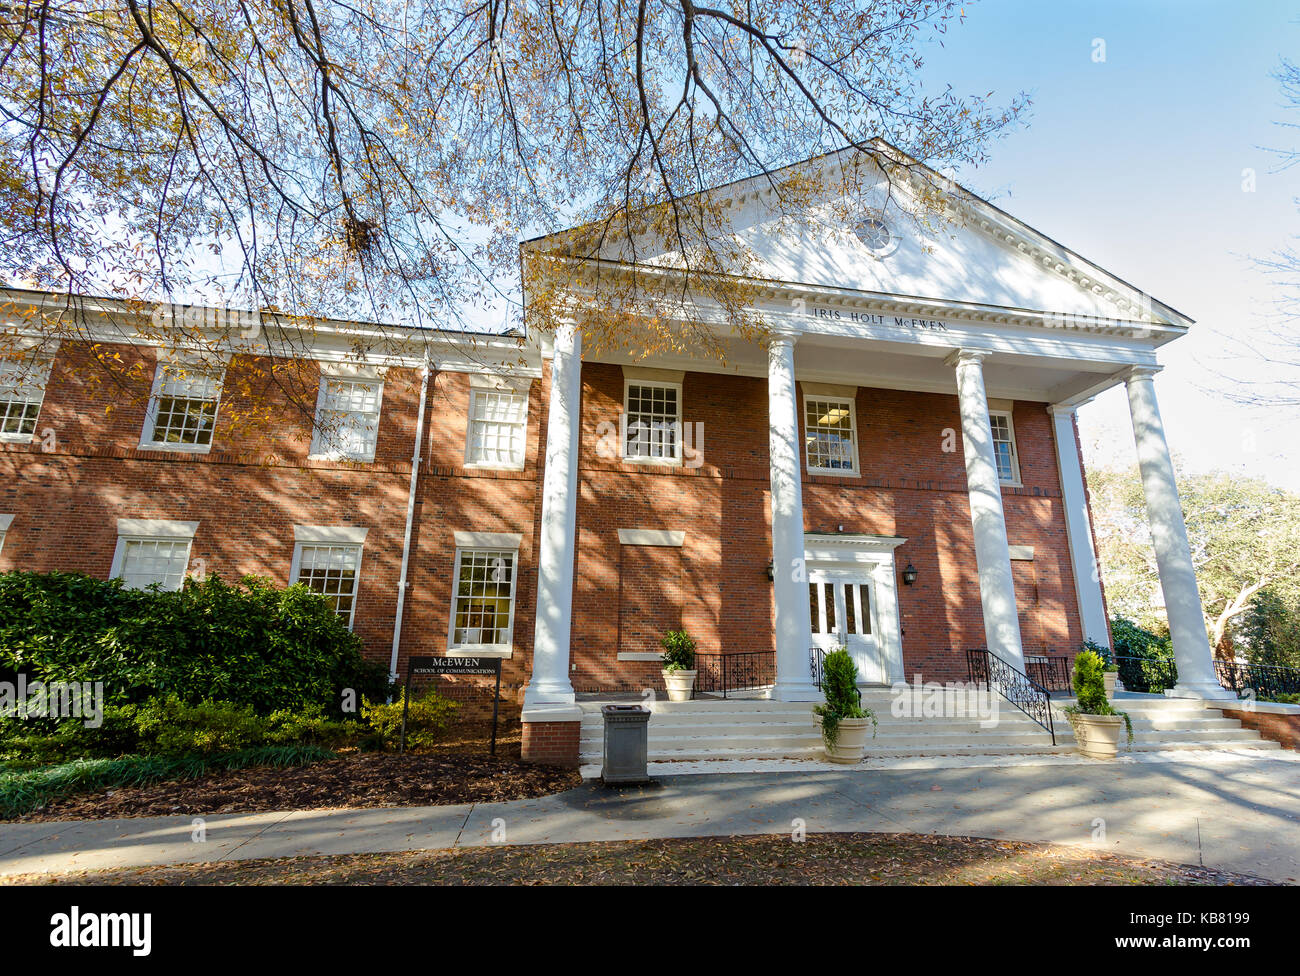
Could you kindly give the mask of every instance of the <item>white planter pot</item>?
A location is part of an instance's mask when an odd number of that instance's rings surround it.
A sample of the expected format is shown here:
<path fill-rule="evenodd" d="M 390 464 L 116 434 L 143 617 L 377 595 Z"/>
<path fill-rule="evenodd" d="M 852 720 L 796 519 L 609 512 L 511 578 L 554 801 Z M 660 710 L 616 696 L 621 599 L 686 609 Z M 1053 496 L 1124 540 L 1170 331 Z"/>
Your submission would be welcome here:
<path fill-rule="evenodd" d="M 872 727 L 871 718 L 861 719 L 841 719 L 838 724 L 836 744 L 833 748 L 826 744 L 826 758 L 831 762 L 843 764 L 853 764 L 860 763 L 864 756 L 867 742 L 871 735 Z M 823 719 L 816 715 L 816 720 L 820 728 Z"/>
<path fill-rule="evenodd" d="M 1125 728 L 1124 717 L 1117 715 L 1113 716 L 1073 714 L 1070 718 L 1079 751 L 1085 756 L 1101 759 L 1114 759 L 1117 754 L 1120 737 Z"/>
<path fill-rule="evenodd" d="M 683 702 L 690 701 L 694 684 L 697 674 L 697 670 L 664 670 L 662 673 L 670 702 Z"/>
<path fill-rule="evenodd" d="M 1118 672 L 1112 672 L 1108 671 L 1103 673 L 1103 678 L 1105 690 L 1108 699 L 1113 698 L 1117 688 Z"/>

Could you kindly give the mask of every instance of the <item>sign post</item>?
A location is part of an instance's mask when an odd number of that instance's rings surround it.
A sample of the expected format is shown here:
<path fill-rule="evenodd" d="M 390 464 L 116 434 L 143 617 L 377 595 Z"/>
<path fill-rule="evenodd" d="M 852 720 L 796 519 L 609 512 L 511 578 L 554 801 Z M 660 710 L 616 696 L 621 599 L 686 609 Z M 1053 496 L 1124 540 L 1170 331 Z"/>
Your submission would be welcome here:
<path fill-rule="evenodd" d="M 440 657 L 428 656 L 409 658 L 403 697 L 403 710 L 399 754 L 404 754 L 409 713 L 410 691 L 413 676 L 440 675 L 481 676 L 495 675 L 490 755 L 495 756 L 501 677 L 501 659 L 493 657 Z"/>

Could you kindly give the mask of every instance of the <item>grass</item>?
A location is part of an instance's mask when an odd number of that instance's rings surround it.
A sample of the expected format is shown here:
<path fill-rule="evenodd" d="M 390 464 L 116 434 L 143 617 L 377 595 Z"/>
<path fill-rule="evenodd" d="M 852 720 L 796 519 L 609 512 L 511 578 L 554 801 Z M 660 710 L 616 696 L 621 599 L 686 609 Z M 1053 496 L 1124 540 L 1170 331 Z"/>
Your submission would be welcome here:
<path fill-rule="evenodd" d="M 283 745 L 259 747 L 213 756 L 168 757 L 146 756 L 129 756 L 111 759 L 83 759 L 51 766 L 0 772 L 0 819 L 12 819 L 39 807 L 51 800 L 81 792 L 142 785 L 167 780 L 193 780 L 215 771 L 240 769 L 258 766 L 297 766 L 332 758 L 336 755 L 329 749 L 312 745 Z"/>
<path fill-rule="evenodd" d="M 1259 879 L 1170 862 L 1129 857 L 1088 849 L 978 838 L 906 834 L 812 834 L 800 843 L 786 835 L 664 839 L 643 841 L 479 847 L 448 850 L 246 860 L 49 875 L 28 875 L 2 879 L 4 884 L 145 885 L 504 885 L 1041 885 L 1229 885 L 1262 883 Z"/>

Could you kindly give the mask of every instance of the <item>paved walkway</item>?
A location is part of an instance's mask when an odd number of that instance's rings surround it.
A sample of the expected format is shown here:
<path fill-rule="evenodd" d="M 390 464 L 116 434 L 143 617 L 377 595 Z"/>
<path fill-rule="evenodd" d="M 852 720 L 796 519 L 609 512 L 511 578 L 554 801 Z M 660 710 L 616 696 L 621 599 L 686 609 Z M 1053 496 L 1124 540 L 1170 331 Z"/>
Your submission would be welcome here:
<path fill-rule="evenodd" d="M 1300 880 L 1300 761 L 1274 757 L 1226 757 L 1219 761 L 1010 765 L 963 765 L 950 768 L 832 769 L 822 767 L 800 770 L 667 776 L 648 787 L 608 790 L 594 783 L 554 796 L 534 800 L 454 806 L 232 815 L 207 817 L 205 839 L 194 839 L 191 817 L 0 825 L 0 875 L 264 857 L 437 849 L 483 845 L 620 840 L 679 836 L 788 833 L 798 820 L 810 831 L 876 831 L 970 835 L 1082 845 L 1296 882 Z"/>

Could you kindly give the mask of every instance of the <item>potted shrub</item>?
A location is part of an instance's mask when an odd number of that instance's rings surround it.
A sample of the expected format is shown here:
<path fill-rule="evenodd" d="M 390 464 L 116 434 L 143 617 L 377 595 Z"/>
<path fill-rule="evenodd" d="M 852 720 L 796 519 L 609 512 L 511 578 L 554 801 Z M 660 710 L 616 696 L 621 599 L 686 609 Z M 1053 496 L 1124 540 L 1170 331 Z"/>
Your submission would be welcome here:
<path fill-rule="evenodd" d="M 691 699 L 697 672 L 695 668 L 695 654 L 696 642 L 683 630 L 669 631 L 662 636 L 660 641 L 663 651 L 661 658 L 663 668 L 662 672 L 669 700 L 673 702 L 685 702 Z"/>
<path fill-rule="evenodd" d="M 1076 657 L 1071 681 L 1077 702 L 1064 708 L 1074 730 L 1079 751 L 1086 756 L 1102 759 L 1113 759 L 1117 754 L 1121 723 L 1127 729 L 1127 743 L 1131 749 L 1133 736 L 1131 720 L 1127 713 L 1118 711 L 1111 704 L 1105 690 L 1105 664 L 1101 656 L 1091 650 L 1084 650 Z"/>
<path fill-rule="evenodd" d="M 819 721 L 828 759 L 832 762 L 850 764 L 860 762 L 864 756 L 869 726 L 873 737 L 877 720 L 872 712 L 861 705 L 861 694 L 857 686 L 857 667 L 847 650 L 842 648 L 826 654 L 823 664 L 822 688 L 826 704 L 815 706 L 813 710 Z"/>

